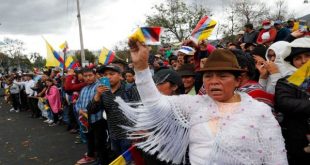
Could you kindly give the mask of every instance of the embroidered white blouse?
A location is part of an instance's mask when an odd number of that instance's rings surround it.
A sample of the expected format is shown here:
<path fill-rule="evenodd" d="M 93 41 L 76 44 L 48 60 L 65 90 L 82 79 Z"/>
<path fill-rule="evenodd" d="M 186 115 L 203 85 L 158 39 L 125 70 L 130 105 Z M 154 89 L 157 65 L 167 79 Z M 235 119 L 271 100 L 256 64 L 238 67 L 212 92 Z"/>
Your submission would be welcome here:
<path fill-rule="evenodd" d="M 125 115 L 135 124 L 134 127 L 125 127 L 131 132 L 130 137 L 133 139 L 143 138 L 145 140 L 136 144 L 138 147 L 151 154 L 157 153 L 159 159 L 175 164 L 179 164 L 185 161 L 186 150 L 189 146 L 189 157 L 192 165 L 229 165 L 250 164 L 257 165 L 262 164 L 283 165 L 287 165 L 286 151 L 284 146 L 284 142 L 279 125 L 272 114 L 269 106 L 255 100 L 245 93 L 240 93 L 241 99 L 241 103 L 223 104 L 216 102 L 207 96 L 191 96 L 187 95 L 173 96 L 164 96 L 159 93 L 152 79 L 151 72 L 147 69 L 142 71 L 136 72 L 136 82 L 139 93 L 142 100 L 143 106 L 139 108 L 132 108 L 118 97 L 116 100 Z"/>

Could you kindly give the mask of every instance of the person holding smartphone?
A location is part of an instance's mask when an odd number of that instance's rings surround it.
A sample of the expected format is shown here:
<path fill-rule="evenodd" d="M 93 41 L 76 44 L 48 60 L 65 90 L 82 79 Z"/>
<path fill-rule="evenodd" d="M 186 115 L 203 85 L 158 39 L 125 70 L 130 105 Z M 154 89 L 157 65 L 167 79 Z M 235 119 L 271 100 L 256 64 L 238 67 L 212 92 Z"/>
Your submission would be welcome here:
<path fill-rule="evenodd" d="M 126 151 L 131 145 L 131 141 L 127 137 L 127 131 L 122 128 L 121 125 L 130 125 L 127 119 L 121 112 L 118 107 L 117 103 L 114 101 L 115 97 L 120 97 L 127 102 L 136 102 L 140 100 L 140 97 L 134 84 L 131 88 L 127 88 L 125 81 L 122 80 L 122 75 L 121 68 L 113 63 L 108 65 L 100 67 L 97 72 L 104 77 L 98 80 L 102 83 L 97 88 L 96 94 L 94 95 L 93 99 L 89 105 L 88 109 L 90 113 L 96 113 L 98 110 L 103 109 L 105 110 L 107 116 L 107 120 L 109 128 L 109 135 L 111 142 L 111 148 L 114 153 L 119 155 Z"/>

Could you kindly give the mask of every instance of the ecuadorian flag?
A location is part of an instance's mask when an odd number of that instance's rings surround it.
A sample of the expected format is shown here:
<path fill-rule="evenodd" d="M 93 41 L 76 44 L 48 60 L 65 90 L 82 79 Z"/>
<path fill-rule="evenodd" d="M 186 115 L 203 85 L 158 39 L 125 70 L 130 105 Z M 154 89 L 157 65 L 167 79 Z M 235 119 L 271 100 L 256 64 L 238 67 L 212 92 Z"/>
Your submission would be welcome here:
<path fill-rule="evenodd" d="M 304 81 L 310 77 L 310 60 L 308 60 L 308 62 L 301 67 L 294 73 L 289 77 L 287 78 L 288 82 L 289 82 L 297 86 L 301 86 L 301 85 Z"/>
<path fill-rule="evenodd" d="M 58 66 L 63 67 L 64 63 L 64 62 L 63 58 L 58 54 L 60 53 L 57 53 L 49 43 L 45 40 L 46 44 L 47 51 L 46 66 Z"/>
<path fill-rule="evenodd" d="M 134 41 L 138 41 L 142 43 L 144 43 L 148 45 L 156 45 L 160 44 L 160 40 L 161 34 L 163 30 L 161 27 L 139 27 L 135 32 L 135 33 L 130 36 L 129 39 Z"/>
<path fill-rule="evenodd" d="M 211 19 L 210 17 L 206 16 L 204 16 L 198 23 L 194 29 L 191 34 L 191 39 L 197 43 L 198 43 L 198 41 L 204 40 L 208 38 L 212 33 L 213 30 L 217 23 L 216 21 Z"/>
<path fill-rule="evenodd" d="M 114 160 L 114 161 L 109 164 L 110 165 L 128 165 L 133 162 L 134 162 L 135 165 L 144 165 L 144 162 L 141 156 L 136 149 L 136 147 L 135 146 L 131 146 L 130 148 L 121 155 Z"/>
<path fill-rule="evenodd" d="M 103 48 L 101 51 L 101 53 L 100 53 L 98 62 L 104 65 L 107 65 L 113 61 L 115 57 L 115 53 L 112 51 L 104 47 Z"/>
<path fill-rule="evenodd" d="M 79 67 L 79 63 L 74 60 L 72 56 L 68 56 L 65 62 L 65 65 L 67 69 L 76 69 L 74 68 Z"/>

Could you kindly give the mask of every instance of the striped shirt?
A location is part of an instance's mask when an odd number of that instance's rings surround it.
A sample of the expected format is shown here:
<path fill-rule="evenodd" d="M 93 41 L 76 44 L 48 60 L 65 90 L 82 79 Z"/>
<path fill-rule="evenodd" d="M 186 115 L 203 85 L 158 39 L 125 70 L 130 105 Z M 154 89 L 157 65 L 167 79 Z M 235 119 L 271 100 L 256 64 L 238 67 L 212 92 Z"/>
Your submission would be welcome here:
<path fill-rule="evenodd" d="M 118 107 L 118 104 L 114 101 L 115 97 L 121 97 L 124 101 L 129 102 L 136 102 L 140 101 L 140 97 L 135 85 L 129 88 L 126 88 L 126 84 L 122 81 L 120 88 L 116 90 L 113 94 L 110 92 L 105 92 L 102 94 L 101 101 L 99 102 L 92 102 L 90 107 L 91 111 L 97 112 L 96 111 L 96 109 L 105 109 L 106 111 L 107 116 L 108 120 L 107 120 L 110 133 L 110 137 L 113 139 L 126 139 L 127 137 L 127 131 L 120 127 L 121 126 L 130 126 L 130 123 Z"/>
<path fill-rule="evenodd" d="M 81 91 L 80 95 L 76 103 L 75 107 L 77 111 L 82 110 L 85 112 L 87 112 L 87 106 L 92 100 L 96 93 L 96 88 L 98 87 L 99 83 L 98 81 L 94 83 L 84 87 Z M 102 114 L 104 110 L 103 109 L 99 109 L 101 110 L 94 114 L 91 114 L 89 120 L 92 123 L 94 123 L 102 119 L 103 119 Z"/>

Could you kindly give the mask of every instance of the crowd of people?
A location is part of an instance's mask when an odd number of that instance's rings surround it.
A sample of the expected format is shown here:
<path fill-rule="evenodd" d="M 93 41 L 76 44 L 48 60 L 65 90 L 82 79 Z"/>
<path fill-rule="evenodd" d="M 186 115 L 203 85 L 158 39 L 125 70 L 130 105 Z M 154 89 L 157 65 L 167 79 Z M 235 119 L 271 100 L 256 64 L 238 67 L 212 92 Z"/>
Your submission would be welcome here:
<path fill-rule="evenodd" d="M 108 164 L 133 145 L 137 147 L 145 164 L 195 164 L 286 164 L 297 165 L 310 164 L 310 77 L 306 77 L 300 87 L 290 83 L 287 78 L 308 62 L 310 61 L 310 39 L 305 29 L 293 30 L 292 19 L 285 25 L 280 21 L 264 20 L 260 31 L 254 29 L 252 24 L 246 24 L 234 42 L 228 42 L 224 45 L 213 45 L 205 41 L 195 42 L 191 40 L 185 40 L 177 51 L 171 52 L 171 47 L 165 46 L 154 55 L 149 55 L 149 48 L 138 42 L 130 45 L 131 57 L 131 64 L 118 59 L 107 65 L 96 66 L 90 65 L 83 68 L 68 69 L 63 75 L 59 68 L 46 69 L 39 73 L 15 73 L 4 75 L 1 79 L 1 85 L 6 91 L 6 101 L 13 105 L 9 112 L 31 111 L 31 118 L 41 118 L 52 127 L 64 123 L 67 127 L 68 132 L 78 134 L 75 143 L 83 143 L 87 145 L 87 152 L 76 164 L 85 164 L 97 161 L 100 164 Z M 103 82 L 108 79 L 109 83 Z"/>

